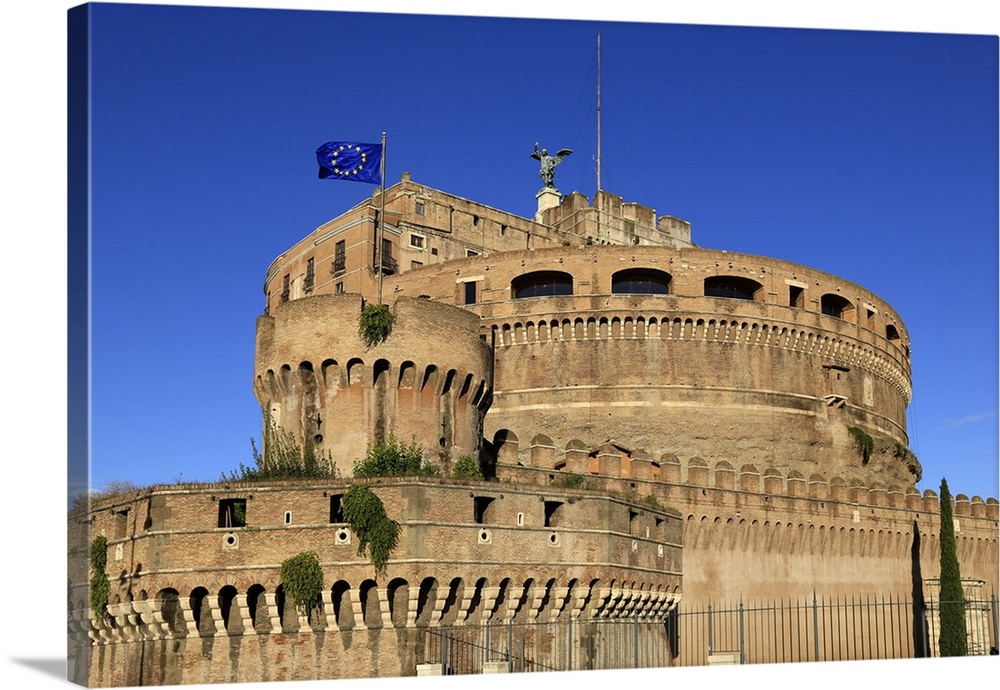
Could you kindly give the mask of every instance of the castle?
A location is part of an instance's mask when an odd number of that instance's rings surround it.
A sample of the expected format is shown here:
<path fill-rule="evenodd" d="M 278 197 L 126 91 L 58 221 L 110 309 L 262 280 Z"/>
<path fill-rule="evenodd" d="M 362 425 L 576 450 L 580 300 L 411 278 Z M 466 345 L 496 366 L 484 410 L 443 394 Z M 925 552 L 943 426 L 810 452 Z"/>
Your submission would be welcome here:
<path fill-rule="evenodd" d="M 71 674 L 77 682 L 99 686 L 412 675 L 427 667 L 433 629 L 494 623 L 644 621 L 644 642 L 669 648 L 666 623 L 679 607 L 745 598 L 864 594 L 921 595 L 938 572 L 938 496 L 916 490 L 921 465 L 908 449 L 905 413 L 911 394 L 909 335 L 899 315 L 881 297 L 836 276 L 781 260 L 696 247 L 688 223 L 599 190 L 593 200 L 543 187 L 531 220 L 421 185 L 404 173 L 400 181 L 317 228 L 272 262 L 264 280 L 264 310 L 258 321 L 253 391 L 266 414 L 309 452 L 337 462 L 337 479 L 159 486 L 99 502 L 70 524 Z M 367 481 L 403 529 L 384 576 L 374 577 L 339 509 L 355 461 L 388 435 L 419 444 L 447 477 L 460 456 L 475 457 L 486 481 L 420 477 Z M 955 496 L 955 527 L 963 578 L 989 596 L 998 586 L 998 501 Z M 306 615 L 285 604 L 279 574 L 281 560 L 311 549 L 324 567 L 323 607 Z M 107 538 L 111 589 L 106 617 L 88 611 L 85 548 L 96 534 Z M 362 304 L 380 297 L 394 315 L 389 337 L 370 347 L 357 333 Z M 982 643 L 997 645 L 995 627 Z M 672 650 L 657 666 L 675 663 Z"/>

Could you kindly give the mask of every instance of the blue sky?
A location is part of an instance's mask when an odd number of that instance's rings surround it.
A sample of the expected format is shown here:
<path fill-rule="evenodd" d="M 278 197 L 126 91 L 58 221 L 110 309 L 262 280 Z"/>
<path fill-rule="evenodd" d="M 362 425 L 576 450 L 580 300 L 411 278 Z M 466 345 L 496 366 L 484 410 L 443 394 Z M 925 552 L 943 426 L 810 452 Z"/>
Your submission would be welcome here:
<path fill-rule="evenodd" d="M 250 459 L 250 437 L 259 435 L 260 413 L 251 388 L 255 319 L 261 310 L 263 273 L 274 257 L 317 226 L 372 193 L 369 185 L 317 180 L 313 151 L 327 139 L 374 141 L 387 131 L 387 181 L 408 170 L 418 182 L 525 216 L 533 214 L 538 183 L 533 144 L 576 151 L 557 171 L 560 190 L 594 193 L 596 39 L 602 40 L 602 187 L 690 222 L 698 245 L 775 257 L 818 268 L 862 284 L 890 302 L 902 316 L 912 340 L 914 397 L 908 416 L 912 447 L 926 470 L 919 488 L 936 488 L 944 475 L 955 494 L 997 496 L 997 43 L 995 37 L 875 32 L 177 7 L 96 5 L 93 13 L 92 477 L 95 488 L 115 479 L 139 483 L 210 480 Z"/>
<path fill-rule="evenodd" d="M 94 160 L 95 182 L 106 191 L 94 198 L 94 480 L 171 481 L 177 476 L 209 479 L 249 457 L 249 439 L 259 428 L 251 389 L 253 329 L 266 265 L 283 248 L 368 193 L 368 186 L 317 181 L 311 151 L 327 139 L 389 137 L 389 178 L 409 169 L 418 181 L 526 215 L 532 210 L 538 170 L 527 156 L 533 143 L 578 149 L 559 170 L 559 186 L 589 193 L 588 106 L 596 25 L 537 25 L 518 41 L 498 31 L 520 24 L 505 21 L 468 40 L 453 31 L 431 44 L 397 28 L 396 45 L 349 52 L 340 31 L 298 32 L 288 47 L 271 34 L 283 24 L 269 18 L 262 29 L 188 27 L 184 54 L 164 46 L 180 39 L 168 22 L 115 56 L 101 86 L 112 102 L 93 102 L 106 147 Z M 909 412 L 911 437 L 931 489 L 945 473 L 954 491 L 997 496 L 997 18 L 981 0 L 915 4 L 861 0 L 801 3 L 780 0 L 672 2 L 654 10 L 643 0 L 596 4 L 567 0 L 462 3 L 425 0 L 417 7 L 392 0 L 366 0 L 368 10 L 598 18 L 605 49 L 605 187 L 693 223 L 696 242 L 708 247 L 750 251 L 801 262 L 857 281 L 886 298 L 902 314 L 914 343 L 914 402 Z M 8 272 L 3 351 L 8 393 L 0 399 L 9 480 L 3 506 L 10 552 L 31 555 L 29 590 L 23 568 L 2 569 L 20 627 L 7 641 L 3 676 L 24 687 L 62 687 L 64 640 L 52 627 L 65 610 L 56 593 L 64 586 L 62 479 L 66 454 L 66 176 L 63 171 L 66 124 L 66 11 L 74 2 L 4 3 L 0 31 L 5 102 L 2 253 Z M 832 673 L 813 674 L 807 665 L 734 668 L 749 685 L 796 676 L 819 688 L 911 675 L 923 682 L 973 670 L 967 660 L 838 664 Z M 832 46 L 823 32 L 699 30 L 705 39 L 664 27 L 629 33 L 609 19 L 738 26 L 779 26 L 993 35 L 993 40 L 891 35 L 881 49 L 868 33 Z M 217 0 L 216 5 L 343 9 L 340 0 Z M 705 680 L 698 669 L 672 669 L 674 680 Z M 376 42 L 392 23 L 384 20 L 369 38 Z M 348 102 L 344 89 L 360 89 L 364 99 Z M 494 71 L 480 84 L 465 78 Z M 373 687 L 383 681 L 339 681 Z M 39 498 L 56 481 L 49 503 Z M 529 687 L 546 677 L 518 679 Z M 824 231 L 831 241 L 808 239 Z"/>

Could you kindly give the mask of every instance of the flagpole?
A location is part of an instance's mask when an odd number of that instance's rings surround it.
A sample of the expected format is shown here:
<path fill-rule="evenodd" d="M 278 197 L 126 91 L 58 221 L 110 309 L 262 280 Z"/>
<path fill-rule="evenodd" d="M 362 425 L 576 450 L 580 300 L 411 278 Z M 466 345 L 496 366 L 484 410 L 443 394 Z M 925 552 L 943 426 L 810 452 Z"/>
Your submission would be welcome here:
<path fill-rule="evenodd" d="M 379 216 L 377 229 L 376 248 L 377 264 L 376 262 L 377 278 L 377 304 L 382 305 L 382 277 L 383 273 L 382 269 L 383 253 L 383 229 L 385 217 L 385 174 L 386 142 L 386 132 L 383 132 L 381 139 L 382 144 L 380 166 L 381 189 L 380 198 L 381 206 Z"/>
<path fill-rule="evenodd" d="M 598 32 L 597 39 L 597 104 L 596 111 L 597 133 L 597 147 L 596 164 L 597 192 L 601 192 L 601 56 L 600 35 Z"/>

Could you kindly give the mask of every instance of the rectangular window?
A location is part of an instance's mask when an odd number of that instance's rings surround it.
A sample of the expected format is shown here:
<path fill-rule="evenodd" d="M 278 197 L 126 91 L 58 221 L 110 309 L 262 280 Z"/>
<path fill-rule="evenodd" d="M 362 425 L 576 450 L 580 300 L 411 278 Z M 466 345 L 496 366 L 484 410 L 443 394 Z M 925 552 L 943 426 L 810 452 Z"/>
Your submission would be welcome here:
<path fill-rule="evenodd" d="M 552 501 L 544 501 L 544 526 L 549 527 L 555 527 L 560 526 L 559 521 L 560 514 L 559 509 L 563 504 L 562 502 Z"/>
<path fill-rule="evenodd" d="M 346 267 L 346 242 L 343 240 L 337 242 L 335 246 L 335 256 L 333 266 L 333 271 L 335 272 L 344 271 Z"/>
<path fill-rule="evenodd" d="M 219 502 L 219 518 L 218 527 L 223 528 L 245 527 L 246 523 L 246 499 L 221 499 Z"/>
<path fill-rule="evenodd" d="M 338 294 L 343 294 L 344 292 L 344 283 L 345 282 L 341 281 L 336 283 L 335 288 L 335 293 Z"/>
<path fill-rule="evenodd" d="M 395 273 L 397 270 L 397 266 L 392 256 L 392 242 L 388 239 L 383 239 L 382 242 L 381 265 L 382 271 L 386 273 Z"/>
<path fill-rule="evenodd" d="M 495 499 L 492 497 L 476 496 L 474 499 L 474 519 L 477 524 L 487 524 L 493 522 L 492 507 Z"/>
<path fill-rule="evenodd" d="M 417 201 L 415 204 L 415 213 L 418 215 L 424 215 L 425 206 L 423 202 Z"/>
<path fill-rule="evenodd" d="M 789 306 L 797 308 L 804 308 L 804 289 L 798 286 L 790 285 L 789 288 Z"/>
<path fill-rule="evenodd" d="M 342 507 L 342 503 L 343 494 L 338 494 L 330 497 L 330 523 L 344 523 L 345 521 Z"/>
<path fill-rule="evenodd" d="M 629 533 L 634 536 L 638 536 L 639 525 L 638 516 L 639 518 L 639 513 L 630 509 L 628 515 L 629 513 Z"/>
<path fill-rule="evenodd" d="M 286 274 L 283 279 L 283 287 L 281 295 L 281 302 L 288 302 L 290 295 L 290 275 Z"/>
<path fill-rule="evenodd" d="M 477 281 L 469 281 L 464 284 L 465 286 L 464 304 L 468 305 L 471 304 L 475 304 L 477 300 Z"/>
<path fill-rule="evenodd" d="M 411 269 L 414 269 L 419 268 L 423 266 L 423 263 L 419 261 L 411 261 Z"/>
<path fill-rule="evenodd" d="M 480 252 L 479 251 L 467 248 L 466 251 L 466 257 L 470 257 L 479 256 Z"/>
<path fill-rule="evenodd" d="M 113 513 L 115 517 L 115 539 L 123 539 L 126 537 L 128 524 L 128 509 L 124 509 Z"/>
<path fill-rule="evenodd" d="M 411 233 L 409 239 L 409 243 L 411 247 L 421 249 L 425 248 L 425 239 L 423 236 Z"/>
<path fill-rule="evenodd" d="M 306 273 L 303 286 L 306 291 L 310 291 L 313 289 L 315 276 L 314 265 L 314 258 L 310 258 L 307 260 Z"/>

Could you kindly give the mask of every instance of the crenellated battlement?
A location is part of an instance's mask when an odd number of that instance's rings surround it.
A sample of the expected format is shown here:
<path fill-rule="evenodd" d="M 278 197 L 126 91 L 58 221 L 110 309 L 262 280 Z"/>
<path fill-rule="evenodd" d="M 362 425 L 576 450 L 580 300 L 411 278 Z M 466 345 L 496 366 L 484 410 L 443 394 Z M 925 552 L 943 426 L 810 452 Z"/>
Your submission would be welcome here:
<path fill-rule="evenodd" d="M 490 348 L 479 339 L 479 318 L 463 310 L 425 300 L 400 297 L 392 305 L 393 326 L 387 338 L 369 348 L 357 331 L 363 302 L 361 295 L 320 295 L 284 303 L 258 319 L 254 395 L 277 426 L 296 435 L 305 448 L 347 461 L 337 467 L 342 475 L 350 475 L 354 462 L 364 457 L 370 445 L 392 434 L 408 443 L 411 439 L 423 446 L 433 459 L 446 464 L 463 454 L 478 454 L 482 420 L 491 403 L 493 366 Z M 438 346 L 447 341 L 447 350 Z"/>
<path fill-rule="evenodd" d="M 709 461 L 697 456 L 682 459 L 671 453 L 663 453 L 655 457 L 644 449 L 631 450 L 612 441 L 592 448 L 577 439 L 570 440 L 560 452 L 548 436 L 536 434 L 523 449 L 515 433 L 503 429 L 494 439 L 498 465 L 497 476 L 516 481 L 522 469 L 540 470 L 539 477 L 548 472 L 548 483 L 574 473 L 588 479 L 640 481 L 650 485 L 665 484 L 736 491 L 764 496 L 782 496 L 933 512 L 939 509 L 938 495 L 932 490 L 918 491 L 915 487 L 896 484 L 866 483 L 836 475 L 828 477 L 821 473 L 813 473 L 807 477 L 797 470 L 782 470 L 773 466 L 745 464 L 737 468 L 725 460 Z M 1000 506 L 997 498 L 970 497 L 960 493 L 953 497 L 955 515 L 996 520 L 1000 519 Z"/>

